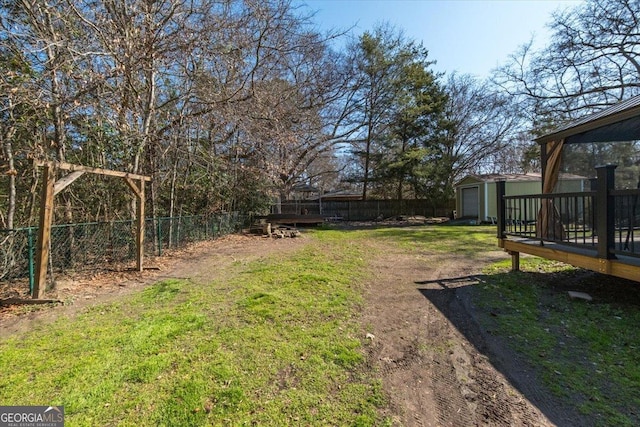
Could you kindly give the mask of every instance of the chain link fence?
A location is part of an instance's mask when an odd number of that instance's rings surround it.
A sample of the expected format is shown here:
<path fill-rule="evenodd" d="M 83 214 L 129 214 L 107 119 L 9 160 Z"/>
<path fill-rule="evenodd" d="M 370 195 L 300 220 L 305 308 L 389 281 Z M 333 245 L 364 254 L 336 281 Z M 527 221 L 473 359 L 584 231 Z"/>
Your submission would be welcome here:
<path fill-rule="evenodd" d="M 52 226 L 49 270 L 58 274 L 70 271 L 79 271 L 126 265 L 136 260 L 136 221 L 124 221 L 83 223 Z M 160 256 L 167 251 L 178 249 L 194 242 L 213 239 L 239 231 L 244 226 L 248 226 L 250 218 L 235 213 L 206 216 L 188 216 L 146 219 L 144 257 Z M 33 286 L 35 273 L 35 252 L 38 230 L 35 226 L 11 230 L 0 230 L 0 284 L 14 280 L 28 278 L 31 290 Z"/>

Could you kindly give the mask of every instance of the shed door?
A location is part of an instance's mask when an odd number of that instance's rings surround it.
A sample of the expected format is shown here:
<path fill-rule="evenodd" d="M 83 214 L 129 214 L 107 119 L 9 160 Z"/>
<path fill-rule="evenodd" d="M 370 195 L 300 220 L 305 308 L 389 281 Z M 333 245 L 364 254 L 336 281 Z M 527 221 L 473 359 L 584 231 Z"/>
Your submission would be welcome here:
<path fill-rule="evenodd" d="M 462 189 L 462 217 L 478 217 L 479 208 L 478 191 L 478 187 L 471 187 Z"/>

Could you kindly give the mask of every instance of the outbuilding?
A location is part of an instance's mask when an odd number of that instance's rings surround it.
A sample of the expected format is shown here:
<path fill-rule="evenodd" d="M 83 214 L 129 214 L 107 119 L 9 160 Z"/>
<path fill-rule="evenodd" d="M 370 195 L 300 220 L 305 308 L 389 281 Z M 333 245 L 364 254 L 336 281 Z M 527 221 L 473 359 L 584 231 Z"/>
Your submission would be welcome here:
<path fill-rule="evenodd" d="M 496 181 L 505 181 L 506 195 L 519 195 L 540 194 L 542 190 L 541 173 L 528 173 L 526 174 L 496 174 L 468 175 L 455 185 L 456 201 L 456 218 L 463 218 L 479 222 L 494 222 L 497 216 L 496 195 Z M 579 192 L 589 190 L 589 180 L 583 176 L 568 174 L 561 174 L 555 192 Z"/>

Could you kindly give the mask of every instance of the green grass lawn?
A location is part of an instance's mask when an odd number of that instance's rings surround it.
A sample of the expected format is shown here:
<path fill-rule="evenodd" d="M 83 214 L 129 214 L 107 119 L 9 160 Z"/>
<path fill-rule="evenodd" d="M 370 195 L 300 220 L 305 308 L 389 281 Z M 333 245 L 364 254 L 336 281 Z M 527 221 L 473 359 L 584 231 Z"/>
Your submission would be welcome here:
<path fill-rule="evenodd" d="M 314 243 L 290 255 L 268 257 L 252 263 L 234 263 L 226 279 L 201 285 L 188 280 L 165 280 L 113 303 L 92 306 L 75 316 L 66 317 L 0 341 L 0 405 L 65 405 L 67 426 L 123 425 L 199 426 L 204 425 L 383 425 L 391 423 L 378 414 L 386 402 L 378 374 L 367 367 L 362 346 L 364 334 L 358 319 L 363 308 L 363 284 L 367 277 L 367 263 L 381 243 L 413 251 L 477 258 L 483 252 L 496 250 L 495 227 L 428 226 L 354 231 L 319 230 L 305 236 Z M 508 273 L 510 260 L 486 267 L 483 281 L 474 288 L 482 327 L 507 339 L 513 349 L 539 370 L 551 394 L 574 404 L 597 425 L 640 425 L 640 293 L 632 298 L 597 298 L 591 303 L 568 299 L 560 283 L 571 282 L 588 289 L 602 284 L 580 283 L 578 269 L 535 258 L 522 258 L 522 273 Z"/>
<path fill-rule="evenodd" d="M 509 341 L 511 346 L 531 365 L 538 368 L 544 383 L 557 398 L 568 401 L 597 426 L 640 426 L 640 317 L 640 284 L 604 276 L 589 274 L 564 264 L 535 257 L 522 259 L 520 273 L 509 272 L 510 259 L 485 268 L 486 278 L 475 290 L 476 302 L 480 308 L 483 326 Z M 590 293 L 594 298 L 592 302 L 568 298 L 569 289 Z"/>
<path fill-rule="evenodd" d="M 199 286 L 187 280 L 163 281 L 116 303 L 94 306 L 74 318 L 61 318 L 30 333 L 15 336 L 0 343 L 0 401 L 4 405 L 64 405 L 67 425 L 156 425 L 179 426 L 222 425 L 383 425 L 375 409 L 384 402 L 380 383 L 364 366 L 358 315 L 362 302 L 360 283 L 364 273 L 363 255 L 353 241 L 331 230 L 315 235 L 316 243 L 291 256 L 236 266 L 231 280 Z"/>
<path fill-rule="evenodd" d="M 419 250 L 438 253 L 445 253 L 473 257 L 486 251 L 497 251 L 496 226 L 432 226 L 430 227 L 385 228 L 373 230 L 370 236 L 376 239 L 399 245 L 403 248 L 409 250 Z"/>

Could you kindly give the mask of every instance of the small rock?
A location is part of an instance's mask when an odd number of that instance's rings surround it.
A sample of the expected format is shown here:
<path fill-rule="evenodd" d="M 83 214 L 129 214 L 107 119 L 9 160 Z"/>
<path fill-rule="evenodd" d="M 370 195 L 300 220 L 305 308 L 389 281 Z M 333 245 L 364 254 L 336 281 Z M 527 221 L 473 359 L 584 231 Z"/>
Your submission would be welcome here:
<path fill-rule="evenodd" d="M 373 334 L 369 333 L 366 334 L 366 339 L 368 339 L 372 340 L 376 337 Z"/>
<path fill-rule="evenodd" d="M 583 292 L 572 291 L 568 291 L 569 297 L 573 299 L 581 299 L 587 301 L 592 301 L 593 298 L 588 294 Z"/>

